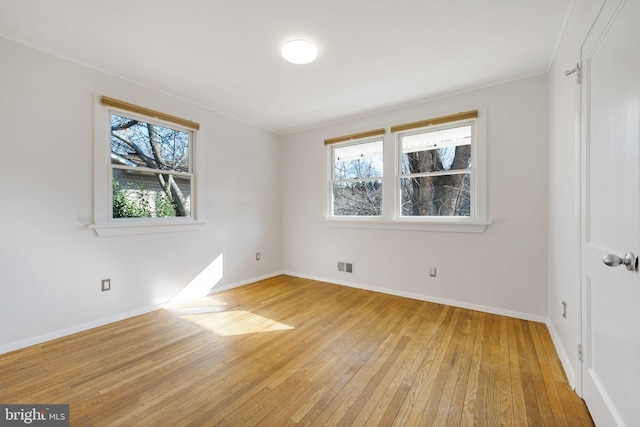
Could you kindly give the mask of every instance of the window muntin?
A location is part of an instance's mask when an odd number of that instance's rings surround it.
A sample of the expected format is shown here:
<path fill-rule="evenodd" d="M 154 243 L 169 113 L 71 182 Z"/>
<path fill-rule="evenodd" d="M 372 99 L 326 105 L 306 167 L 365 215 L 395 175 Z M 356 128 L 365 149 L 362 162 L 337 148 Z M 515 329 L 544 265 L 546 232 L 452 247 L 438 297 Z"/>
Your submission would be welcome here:
<path fill-rule="evenodd" d="M 332 170 L 331 175 L 331 212 L 333 216 L 362 217 L 380 216 L 382 212 L 383 149 L 383 139 L 344 144 L 335 144 L 331 145 Z"/>
<path fill-rule="evenodd" d="M 472 143 L 475 130 L 475 120 L 460 123 L 429 127 L 398 134 L 400 161 L 399 191 L 400 217 L 473 217 L 473 148 Z"/>
<path fill-rule="evenodd" d="M 172 124 L 168 125 L 155 120 L 139 117 L 132 114 L 109 111 L 110 122 L 110 172 L 112 193 L 111 198 L 111 219 L 118 220 L 129 218 L 192 217 L 193 171 L 191 162 L 193 131 Z"/>

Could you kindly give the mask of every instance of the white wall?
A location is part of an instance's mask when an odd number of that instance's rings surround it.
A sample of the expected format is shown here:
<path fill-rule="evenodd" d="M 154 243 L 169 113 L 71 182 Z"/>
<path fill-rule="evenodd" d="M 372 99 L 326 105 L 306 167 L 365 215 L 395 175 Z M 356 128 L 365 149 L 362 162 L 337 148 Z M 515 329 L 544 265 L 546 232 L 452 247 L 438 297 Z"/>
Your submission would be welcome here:
<path fill-rule="evenodd" d="M 564 71 L 574 68 L 580 60 L 580 47 L 604 0 L 576 0 L 549 74 L 549 259 L 548 285 L 549 289 L 549 327 L 571 385 L 580 391 L 580 363 L 577 357 L 577 346 L 581 342 L 580 277 L 580 88 L 574 75 L 566 77 Z M 562 318 L 562 301 L 567 301 L 567 318 Z"/>
<path fill-rule="evenodd" d="M 0 38 L 0 145 L 2 156 L 0 171 L 0 352 L 154 307 L 171 299 L 196 276 L 223 253 L 224 273 L 216 287 L 231 286 L 280 271 L 281 265 L 280 136 L 123 80 Z M 94 98 L 95 94 L 111 96 L 200 122 L 202 127 L 197 141 L 203 148 L 206 224 L 202 231 L 154 235 L 101 238 L 84 225 L 92 222 L 93 196 L 93 172 Z M 112 278 L 112 291 L 100 293 L 101 278 Z M 257 250 L 263 254 L 260 262 L 254 261 Z"/>
<path fill-rule="evenodd" d="M 429 101 L 382 113 L 354 119 L 287 136 L 283 147 L 283 269 L 294 274 L 431 300 L 444 301 L 465 307 L 476 307 L 526 318 L 543 319 L 547 316 L 547 179 L 548 91 L 546 74 L 517 81 Z M 322 223 L 325 156 L 323 139 L 467 110 L 475 107 L 486 107 L 488 116 L 488 214 L 492 223 L 484 233 L 458 233 L 340 228 L 328 227 Z M 355 273 L 352 277 L 336 271 L 337 260 L 354 261 Z M 438 267 L 438 278 L 429 279 L 428 274 L 430 265 Z M 392 179 L 388 178 L 384 185 L 392 185 Z"/>

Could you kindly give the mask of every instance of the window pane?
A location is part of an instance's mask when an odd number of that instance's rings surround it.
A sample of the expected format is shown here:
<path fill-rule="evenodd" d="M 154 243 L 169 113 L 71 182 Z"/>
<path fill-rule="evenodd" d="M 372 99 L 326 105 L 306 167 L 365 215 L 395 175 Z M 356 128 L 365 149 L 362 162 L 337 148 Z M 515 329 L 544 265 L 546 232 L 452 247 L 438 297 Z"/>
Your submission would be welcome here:
<path fill-rule="evenodd" d="M 407 178 L 401 178 L 402 216 L 470 216 L 470 173 L 462 174 Z"/>
<path fill-rule="evenodd" d="M 341 180 L 382 177 L 383 173 L 383 140 L 373 142 L 337 147 L 333 150 L 334 158 L 334 180 Z"/>
<path fill-rule="evenodd" d="M 189 172 L 189 155 L 190 133 L 120 116 L 111 114 L 111 163 L 129 167 L 142 167 L 183 172 Z"/>
<path fill-rule="evenodd" d="M 113 169 L 113 209 L 112 214 L 113 218 L 176 217 L 190 216 L 191 208 L 190 204 L 191 178 L 187 176 L 176 176 L 169 174 L 142 173 L 134 170 Z"/>
<path fill-rule="evenodd" d="M 402 174 L 409 174 L 466 169 L 471 167 L 471 125 L 404 136 L 401 138 L 402 150 Z"/>
<path fill-rule="evenodd" d="M 382 190 L 382 180 L 372 180 L 370 181 L 363 181 L 344 183 L 335 183 L 333 186 L 333 214 L 343 216 L 377 216 L 381 215 Z"/>

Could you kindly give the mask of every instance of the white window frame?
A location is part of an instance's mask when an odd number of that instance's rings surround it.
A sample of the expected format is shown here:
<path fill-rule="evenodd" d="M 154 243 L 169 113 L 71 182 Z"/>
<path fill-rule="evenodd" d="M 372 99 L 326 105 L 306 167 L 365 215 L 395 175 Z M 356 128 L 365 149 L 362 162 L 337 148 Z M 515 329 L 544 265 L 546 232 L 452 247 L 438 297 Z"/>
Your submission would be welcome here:
<path fill-rule="evenodd" d="M 384 139 L 381 135 L 376 137 L 362 138 L 328 145 L 328 172 L 329 180 L 326 204 L 327 210 L 326 215 L 332 218 L 347 220 L 348 221 L 353 219 L 360 220 L 374 220 L 382 218 L 385 204 L 384 201 L 385 176 L 384 165 L 386 164 L 383 152 L 383 171 L 381 176 L 373 178 L 357 179 L 349 180 L 352 181 L 368 181 L 381 180 L 383 194 L 381 204 L 381 215 L 333 215 L 333 186 L 336 181 L 334 176 L 335 168 L 335 157 L 334 153 L 336 148 L 360 145 L 368 143 L 382 141 L 384 153 Z"/>
<path fill-rule="evenodd" d="M 165 233 L 170 232 L 193 231 L 200 229 L 205 222 L 202 218 L 202 192 L 199 183 L 202 179 L 201 169 L 199 165 L 202 151 L 197 143 L 197 138 L 199 131 L 153 117 L 110 106 L 103 105 L 100 101 L 100 97 L 96 97 L 95 110 L 94 161 L 94 222 L 88 226 L 94 229 L 97 235 L 101 237 L 127 235 Z M 152 218 L 113 218 L 113 171 L 114 167 L 111 163 L 111 123 L 110 119 L 112 114 L 143 121 L 190 133 L 189 150 L 191 192 L 190 196 L 191 208 L 189 217 Z M 151 170 L 146 168 L 136 168 L 142 171 Z"/>
<path fill-rule="evenodd" d="M 476 165 L 475 158 L 478 153 L 477 145 L 476 118 L 466 120 L 431 126 L 399 132 L 395 133 L 396 149 L 396 161 L 398 162 L 396 180 L 396 198 L 395 202 L 396 216 L 399 220 L 406 221 L 426 221 L 437 222 L 442 221 L 465 222 L 471 222 L 475 221 L 476 215 L 477 194 L 476 187 Z M 471 207 L 469 216 L 403 216 L 401 211 L 402 199 L 401 182 L 403 178 L 407 178 L 410 176 L 402 174 L 402 164 L 403 148 L 402 139 L 403 137 L 463 127 L 468 125 L 471 126 L 471 164 L 470 168 L 459 171 L 443 171 L 442 174 L 446 175 L 464 173 L 471 173 L 470 187 Z M 433 173 L 424 175 L 433 175 Z"/>
<path fill-rule="evenodd" d="M 454 122 L 392 133 L 387 131 L 384 137 L 384 176 L 388 185 L 383 184 L 382 217 L 365 217 L 361 216 L 345 217 L 332 215 L 331 198 L 332 194 L 333 160 L 333 150 L 326 145 L 326 166 L 325 211 L 322 224 L 331 227 L 405 230 L 449 232 L 483 232 L 490 223 L 488 219 L 487 162 L 487 130 L 486 109 L 478 108 L 478 116 L 474 119 L 467 119 Z M 425 128 L 430 129 L 454 127 L 474 121 L 472 140 L 472 160 L 471 215 L 467 217 L 427 217 L 423 216 L 413 217 L 401 215 L 401 194 L 400 181 L 402 172 L 400 135 L 423 132 Z M 389 185 L 390 177 L 394 177 L 394 185 Z"/>

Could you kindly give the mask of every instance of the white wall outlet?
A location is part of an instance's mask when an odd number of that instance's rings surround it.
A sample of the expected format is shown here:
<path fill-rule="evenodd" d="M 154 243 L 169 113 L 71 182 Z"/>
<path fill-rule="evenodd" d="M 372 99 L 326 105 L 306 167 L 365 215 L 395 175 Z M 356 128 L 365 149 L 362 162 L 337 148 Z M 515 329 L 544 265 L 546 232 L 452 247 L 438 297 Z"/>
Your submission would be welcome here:
<path fill-rule="evenodd" d="M 259 261 L 261 258 L 261 254 L 262 253 L 258 252 L 256 254 L 255 260 L 256 258 L 256 261 Z"/>
<path fill-rule="evenodd" d="M 437 277 L 437 267 L 430 267 L 429 272 L 429 276 L 432 277 Z"/>
<path fill-rule="evenodd" d="M 103 279 L 101 282 L 101 288 L 102 292 L 109 291 L 110 291 L 111 287 L 110 279 Z"/>

